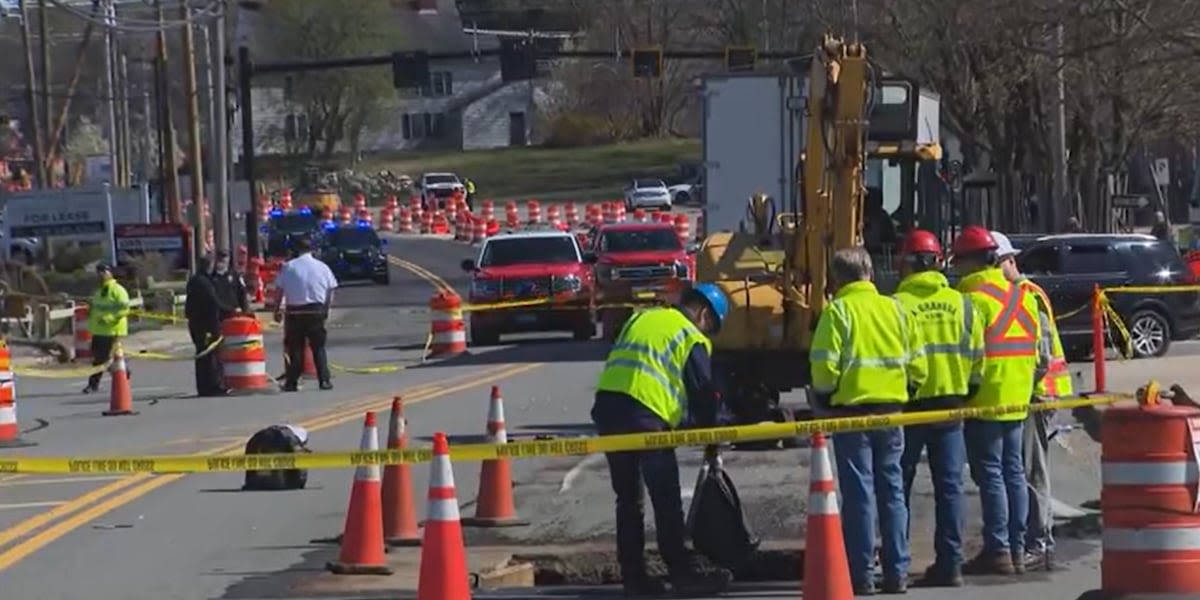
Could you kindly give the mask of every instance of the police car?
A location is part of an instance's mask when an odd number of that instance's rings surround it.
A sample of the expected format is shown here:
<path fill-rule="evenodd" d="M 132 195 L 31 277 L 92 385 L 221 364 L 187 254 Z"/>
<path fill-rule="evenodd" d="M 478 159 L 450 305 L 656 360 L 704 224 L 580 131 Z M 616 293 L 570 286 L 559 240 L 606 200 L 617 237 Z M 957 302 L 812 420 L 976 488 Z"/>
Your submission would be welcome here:
<path fill-rule="evenodd" d="M 323 226 L 323 232 L 319 239 L 320 245 L 319 258 L 330 267 L 339 282 L 346 281 L 371 280 L 380 285 L 389 285 L 390 281 L 388 258 L 384 248 L 387 241 L 379 237 L 368 221 L 360 221 L 349 225 L 338 225 L 327 221 Z"/>
<path fill-rule="evenodd" d="M 286 211 L 278 208 L 273 209 L 269 212 L 267 220 L 261 227 L 265 240 L 265 256 L 275 258 L 290 258 L 295 239 L 305 237 L 315 241 L 321 234 L 321 226 L 319 217 L 308 207 L 300 208 Z"/>

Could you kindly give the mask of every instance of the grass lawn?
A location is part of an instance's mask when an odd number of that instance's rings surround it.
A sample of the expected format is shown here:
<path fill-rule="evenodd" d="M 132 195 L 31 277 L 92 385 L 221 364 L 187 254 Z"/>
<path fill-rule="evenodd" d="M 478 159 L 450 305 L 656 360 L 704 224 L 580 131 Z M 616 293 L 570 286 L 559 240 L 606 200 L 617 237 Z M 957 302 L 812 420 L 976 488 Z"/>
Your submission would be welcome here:
<path fill-rule="evenodd" d="M 370 173 L 386 169 L 397 175 L 404 174 L 417 179 L 424 172 L 448 171 L 475 180 L 477 192 L 481 197 L 497 199 L 540 197 L 548 199 L 561 196 L 583 201 L 618 197 L 631 178 L 656 176 L 666 178 L 678 176 L 680 162 L 699 162 L 701 154 L 700 141 L 695 139 L 658 139 L 602 146 L 562 149 L 527 147 L 474 151 L 436 151 L 367 156 L 354 170 Z"/>

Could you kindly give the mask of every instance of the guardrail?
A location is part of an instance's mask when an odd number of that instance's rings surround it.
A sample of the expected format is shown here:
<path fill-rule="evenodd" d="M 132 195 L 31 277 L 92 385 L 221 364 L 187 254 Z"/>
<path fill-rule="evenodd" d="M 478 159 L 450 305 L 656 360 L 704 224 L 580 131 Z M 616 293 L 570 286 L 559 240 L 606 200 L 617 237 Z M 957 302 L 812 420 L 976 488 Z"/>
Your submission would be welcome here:
<path fill-rule="evenodd" d="M 78 307 L 87 304 L 70 299 L 66 299 L 59 303 L 41 303 L 24 306 L 23 314 L 16 316 L 0 317 L 0 327 L 10 339 L 39 343 L 50 341 L 57 335 L 69 334 L 74 337 L 76 331 L 75 312 Z M 130 308 L 162 312 L 169 311 L 173 316 L 186 301 L 186 295 L 164 290 L 160 290 L 148 296 L 138 291 L 131 299 Z M 143 321 L 142 317 L 136 311 L 130 318 L 135 321 Z"/>

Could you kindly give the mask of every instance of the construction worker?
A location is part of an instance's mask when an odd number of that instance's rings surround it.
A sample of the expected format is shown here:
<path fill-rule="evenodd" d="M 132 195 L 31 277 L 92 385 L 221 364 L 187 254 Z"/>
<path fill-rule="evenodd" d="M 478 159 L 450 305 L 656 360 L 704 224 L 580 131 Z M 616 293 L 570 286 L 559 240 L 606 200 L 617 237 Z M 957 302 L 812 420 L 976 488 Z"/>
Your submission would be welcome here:
<path fill-rule="evenodd" d="M 709 336 L 717 332 L 728 314 L 729 300 L 716 284 L 702 283 L 684 293 L 678 306 L 648 309 L 635 314 L 622 329 L 611 350 L 598 381 L 591 416 L 600 435 L 670 431 L 687 422 L 703 426 L 716 423 L 718 396 L 711 374 Z M 610 475 L 616 498 L 617 550 L 625 593 L 636 596 L 651 596 L 663 593 L 665 585 L 648 575 L 644 559 L 644 523 L 642 483 L 647 487 L 654 512 L 658 549 L 668 570 L 671 586 L 676 593 L 713 594 L 725 590 L 733 576 L 725 569 L 701 569 L 685 549 L 685 529 L 677 460 L 673 448 L 632 452 L 606 453 Z"/>
<path fill-rule="evenodd" d="M 1024 572 L 1024 549 L 1028 499 L 1021 449 L 1024 422 L 1035 383 L 1044 373 L 1045 367 L 1038 350 L 1041 328 L 1038 322 L 1036 300 L 1020 286 L 1008 281 L 999 267 L 998 244 L 987 228 L 968 225 L 953 242 L 954 266 L 963 274 L 957 288 L 971 299 L 977 317 L 983 320 L 985 328 L 983 374 L 978 388 L 968 401 L 968 407 L 1009 409 L 1005 413 L 968 420 L 964 428 L 972 477 L 979 489 L 983 518 L 983 550 L 962 567 L 965 574 L 1011 574 Z"/>
<path fill-rule="evenodd" d="M 127 291 L 114 277 L 111 266 L 101 262 L 95 267 L 100 280 L 98 288 L 89 299 L 88 330 L 92 334 L 91 349 L 93 359 L 92 366 L 100 366 L 109 362 L 120 339 L 128 335 L 127 317 L 130 311 L 130 299 Z M 100 371 L 91 375 L 86 386 L 82 391 L 86 394 L 97 391 L 104 372 Z M 129 377 L 128 368 L 125 374 Z"/>
<path fill-rule="evenodd" d="M 984 335 L 982 321 L 976 317 L 970 300 L 951 286 L 942 271 L 943 255 L 940 243 L 932 232 L 917 229 L 910 232 L 902 242 L 900 250 L 902 279 L 895 296 L 908 310 L 910 322 L 920 330 L 928 366 L 928 377 L 912 397 L 907 408 L 916 411 L 940 410 L 962 408 L 982 378 Z M 916 584 L 922 587 L 958 587 L 962 585 L 964 499 L 963 474 L 967 461 L 962 421 L 905 427 L 904 452 L 901 459 L 906 503 L 910 506 L 912 485 L 924 450 L 927 458 L 934 490 L 936 516 L 934 538 L 935 561 Z"/>
<path fill-rule="evenodd" d="M 928 369 L 919 330 L 898 300 L 881 295 L 871 280 L 873 269 L 869 253 L 860 247 L 835 251 L 829 264 L 836 295 L 820 315 L 810 355 L 814 407 L 818 412 L 846 416 L 898 414 L 903 411 L 911 394 L 925 383 Z M 887 427 L 868 431 L 837 433 L 832 436 L 842 501 L 843 528 L 852 585 L 857 596 L 876 593 L 873 569 L 875 550 L 875 515 L 877 506 L 882 543 L 880 552 L 884 593 L 906 593 L 910 556 L 907 532 L 908 517 L 901 466 L 904 438 L 900 427 Z"/>
<path fill-rule="evenodd" d="M 464 201 L 467 203 L 468 209 L 473 210 L 473 205 L 475 198 L 475 184 L 473 180 L 469 178 L 465 178 L 464 192 L 465 196 Z"/>
<path fill-rule="evenodd" d="M 1053 415 L 1052 411 L 1030 412 L 1024 425 L 1023 438 L 1023 460 L 1029 493 L 1029 508 L 1024 561 L 1027 569 L 1051 570 L 1053 566 L 1054 541 L 1052 533 L 1053 523 L 1053 508 L 1051 504 L 1049 449 L 1049 436 Z M 1036 403 L 1073 395 L 1072 381 L 1050 301 L 1044 290 L 1021 273 L 1015 260 L 1018 253 L 1008 238 L 1000 232 L 991 231 L 998 245 L 997 252 L 1002 272 L 1009 281 L 1016 283 L 1036 299 L 1041 329 L 1040 352 L 1047 365 L 1045 376 L 1036 382 L 1031 402 Z"/>

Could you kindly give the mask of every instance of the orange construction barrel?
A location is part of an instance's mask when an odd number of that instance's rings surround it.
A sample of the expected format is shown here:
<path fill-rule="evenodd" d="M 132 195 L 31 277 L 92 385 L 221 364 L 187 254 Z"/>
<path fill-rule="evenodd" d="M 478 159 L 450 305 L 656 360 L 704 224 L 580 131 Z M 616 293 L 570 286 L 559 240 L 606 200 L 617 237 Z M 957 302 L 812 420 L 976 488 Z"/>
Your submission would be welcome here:
<path fill-rule="evenodd" d="M 431 340 L 429 354 L 430 358 L 452 357 L 462 354 L 467 350 L 466 331 L 463 315 L 461 299 L 454 292 L 439 292 L 431 298 L 429 307 L 431 312 Z"/>
<path fill-rule="evenodd" d="M 267 356 L 263 340 L 262 326 L 256 318 L 244 315 L 237 315 L 223 321 L 221 328 L 222 342 L 218 351 L 223 370 L 224 383 L 229 390 L 236 392 L 256 392 L 272 389 L 267 372 L 266 362 Z"/>

